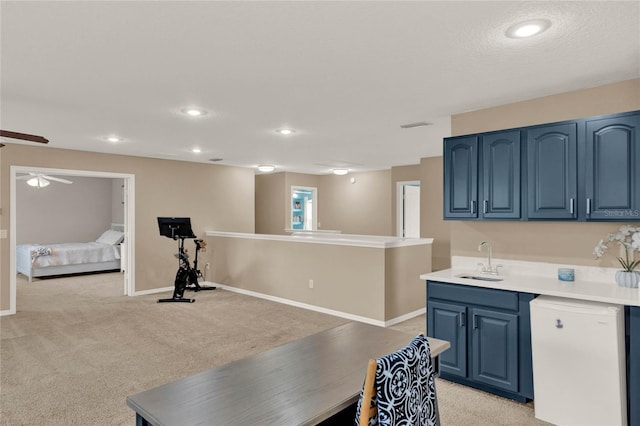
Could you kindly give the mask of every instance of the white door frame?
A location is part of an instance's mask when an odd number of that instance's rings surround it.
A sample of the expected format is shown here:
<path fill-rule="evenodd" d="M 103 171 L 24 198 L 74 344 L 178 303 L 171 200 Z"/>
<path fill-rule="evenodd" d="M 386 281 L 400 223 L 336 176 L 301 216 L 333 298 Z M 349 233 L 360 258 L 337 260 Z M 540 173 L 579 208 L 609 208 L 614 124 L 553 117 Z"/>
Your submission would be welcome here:
<path fill-rule="evenodd" d="M 124 195 L 125 211 L 124 219 L 125 225 L 125 263 L 127 267 L 124 273 L 124 294 L 130 296 L 135 295 L 135 175 L 131 174 L 96 171 L 92 171 L 20 166 L 10 166 L 10 244 L 9 251 L 10 279 L 10 305 L 9 310 L 0 312 L 4 315 L 16 314 L 16 238 L 17 208 L 16 203 L 17 173 L 39 173 L 66 176 L 96 177 L 105 178 L 123 178 L 125 187 Z"/>
<path fill-rule="evenodd" d="M 396 234 L 399 237 L 404 237 L 404 186 L 409 185 L 419 185 L 422 183 L 419 181 L 398 181 L 396 184 Z"/>

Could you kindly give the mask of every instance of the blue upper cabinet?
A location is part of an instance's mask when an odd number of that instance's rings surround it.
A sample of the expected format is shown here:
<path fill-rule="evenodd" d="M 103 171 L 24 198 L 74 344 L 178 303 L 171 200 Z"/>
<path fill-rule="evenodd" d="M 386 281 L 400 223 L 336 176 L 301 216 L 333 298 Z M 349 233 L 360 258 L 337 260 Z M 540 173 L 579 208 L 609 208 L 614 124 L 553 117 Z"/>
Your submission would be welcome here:
<path fill-rule="evenodd" d="M 626 221 L 640 220 L 640 151 L 640 141 L 638 131 L 640 127 L 640 115 L 634 115 L 586 121 L 586 132 L 585 155 L 586 164 L 585 175 L 585 212 L 587 220 L 603 220 Z"/>
<path fill-rule="evenodd" d="M 520 150 L 521 146 L 521 131 L 511 131 L 494 133 L 482 136 L 482 183 L 480 217 L 487 219 L 520 219 L 520 195 L 521 187 L 520 178 L 521 172 L 520 168 L 521 158 Z"/>
<path fill-rule="evenodd" d="M 452 138 L 444 139 L 444 218 L 466 219 L 478 218 L 477 204 L 478 198 L 478 137 L 473 137 Z"/>
<path fill-rule="evenodd" d="M 493 132 L 448 138 L 444 139 L 444 218 L 460 220 L 555 220 L 594 221 L 640 221 L 640 111 L 623 113 Z"/>
<path fill-rule="evenodd" d="M 564 124 L 539 126 L 527 130 L 527 218 L 532 219 L 577 219 L 577 122 Z"/>
<path fill-rule="evenodd" d="M 497 132 L 480 136 L 472 136 L 448 138 L 444 140 L 444 219 L 520 219 L 521 132 L 509 131 L 507 132 Z"/>

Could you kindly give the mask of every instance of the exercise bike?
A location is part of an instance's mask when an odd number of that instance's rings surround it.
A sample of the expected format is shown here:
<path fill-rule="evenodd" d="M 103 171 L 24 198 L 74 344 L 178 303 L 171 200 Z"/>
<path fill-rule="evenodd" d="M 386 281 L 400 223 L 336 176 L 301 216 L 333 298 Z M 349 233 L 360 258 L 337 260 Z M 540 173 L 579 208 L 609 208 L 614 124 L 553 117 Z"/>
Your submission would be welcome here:
<path fill-rule="evenodd" d="M 195 302 L 195 299 L 183 298 L 185 290 L 201 291 L 206 290 L 215 290 L 217 287 L 211 287 L 201 286 L 198 282 L 198 278 L 202 278 L 202 273 L 197 267 L 199 251 L 206 247 L 206 241 L 196 238 L 191 229 L 190 218 L 160 218 L 159 216 L 158 221 L 161 235 L 171 238 L 175 240 L 179 240 L 178 253 L 175 255 L 178 259 L 179 265 L 174 284 L 174 290 L 172 298 L 164 299 L 159 299 L 158 303 L 180 302 L 189 303 Z M 196 246 L 196 252 L 192 268 L 189 260 L 189 255 L 184 247 L 184 239 L 194 239 Z"/>

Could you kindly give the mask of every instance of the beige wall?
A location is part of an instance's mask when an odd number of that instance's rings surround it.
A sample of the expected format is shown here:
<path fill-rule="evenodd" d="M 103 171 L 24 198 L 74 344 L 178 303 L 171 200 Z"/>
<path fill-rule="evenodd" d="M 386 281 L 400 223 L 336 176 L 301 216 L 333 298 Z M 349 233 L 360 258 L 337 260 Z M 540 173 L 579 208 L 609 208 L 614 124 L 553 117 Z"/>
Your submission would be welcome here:
<path fill-rule="evenodd" d="M 384 320 L 384 249 L 369 248 L 250 239 L 218 237 L 207 237 L 207 249 L 213 252 L 212 280 L 217 283 L 224 284 L 237 288 L 370 318 L 377 320 Z M 309 288 L 309 279 L 314 280 L 314 289 Z"/>
<path fill-rule="evenodd" d="M 420 170 L 421 182 L 421 237 L 426 238 L 434 238 L 432 249 L 432 269 L 436 271 L 449 268 L 451 265 L 451 221 L 443 221 L 443 161 L 442 157 L 421 158 Z"/>
<path fill-rule="evenodd" d="M 451 221 L 451 255 L 478 256 L 477 247 L 480 241 L 487 240 L 493 243 L 493 252 L 495 257 L 557 263 L 567 263 L 585 265 L 618 266 L 615 257 L 618 253 L 611 249 L 601 261 L 596 261 L 592 254 L 595 244 L 608 233 L 616 230 L 620 223 L 526 222 L 475 222 Z M 452 135 L 458 135 L 517 127 L 635 110 L 640 110 L 640 78 L 594 88 L 545 97 L 452 116 Z M 440 197 L 440 210 L 442 205 Z"/>
<path fill-rule="evenodd" d="M 261 234 L 266 234 L 281 235 L 286 234 L 285 229 L 291 228 L 291 186 L 296 186 L 313 187 L 318 188 L 320 176 L 306 174 L 283 172 L 255 176 L 255 204 L 256 208 L 255 217 L 256 224 L 255 228 L 255 232 Z M 318 195 L 319 205 L 322 204 L 322 195 L 318 189 Z"/>
<path fill-rule="evenodd" d="M 34 167 L 126 173 L 135 175 L 136 291 L 173 286 L 176 266 L 174 255 L 177 246 L 174 241 L 159 236 L 157 226 L 157 216 L 190 216 L 196 234 L 203 236 L 205 230 L 213 230 L 243 232 L 254 232 L 254 170 L 216 165 L 133 157 L 12 144 L 7 144 L 2 150 L 0 173 L 0 194 L 2 209 L 0 220 L 0 229 L 9 229 L 10 165 Z M 0 310 L 9 310 L 9 239 L 1 239 L 0 244 L 1 261 Z M 203 262 L 210 261 L 211 253 L 203 253 Z M 187 241 L 186 246 L 193 250 L 193 244 Z"/>
<path fill-rule="evenodd" d="M 290 228 L 291 205 L 290 200 L 292 186 L 314 187 L 318 189 L 317 205 L 319 229 L 338 230 L 347 233 L 370 235 L 394 235 L 395 225 L 391 218 L 395 204 L 392 194 L 393 187 L 391 170 L 355 173 L 343 176 L 327 175 L 315 175 L 283 172 L 270 175 L 256 175 L 256 233 L 265 234 L 286 234 L 284 228 Z M 417 166 L 411 166 L 416 168 L 398 171 L 398 176 L 416 175 Z M 352 184 L 350 178 L 355 178 L 356 182 Z"/>
<path fill-rule="evenodd" d="M 385 319 L 390 320 L 426 307 L 426 285 L 418 276 L 432 271 L 432 245 L 420 245 L 385 249 Z"/>
<path fill-rule="evenodd" d="M 339 230 L 345 233 L 356 234 L 389 236 L 394 235 L 394 225 L 391 219 L 391 213 L 393 204 L 392 197 L 391 171 L 386 169 L 381 171 L 354 173 L 345 176 L 325 175 L 320 178 L 320 201 L 318 206 L 321 229 Z M 351 178 L 355 178 L 355 183 L 351 184 Z"/>
<path fill-rule="evenodd" d="M 287 216 L 286 209 L 287 204 L 285 178 L 285 172 L 279 173 L 255 175 L 255 232 L 262 234 L 284 234 L 285 224 Z"/>
<path fill-rule="evenodd" d="M 565 120 L 582 118 L 599 115 L 603 115 L 640 109 L 640 78 L 617 83 L 544 97 L 486 109 L 453 115 L 451 119 L 451 128 L 453 136 L 547 123 Z"/>
<path fill-rule="evenodd" d="M 419 279 L 419 275 L 430 271 L 430 245 L 391 248 L 387 249 L 255 239 L 219 237 L 207 237 L 207 250 L 213 252 L 211 281 L 237 288 L 359 316 L 378 321 L 387 321 L 423 308 L 426 304 L 424 283 Z M 309 280 L 314 280 L 314 288 L 309 288 Z"/>

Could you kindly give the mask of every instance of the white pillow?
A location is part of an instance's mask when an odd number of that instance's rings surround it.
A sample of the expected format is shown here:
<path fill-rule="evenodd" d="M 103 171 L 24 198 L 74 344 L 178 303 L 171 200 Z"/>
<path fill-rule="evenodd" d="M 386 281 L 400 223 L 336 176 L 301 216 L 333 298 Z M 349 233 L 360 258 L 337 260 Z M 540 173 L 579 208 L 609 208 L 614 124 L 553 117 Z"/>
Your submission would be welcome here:
<path fill-rule="evenodd" d="M 114 245 L 121 243 L 124 239 L 124 233 L 119 231 L 107 230 L 96 240 L 96 242 L 105 244 Z"/>

